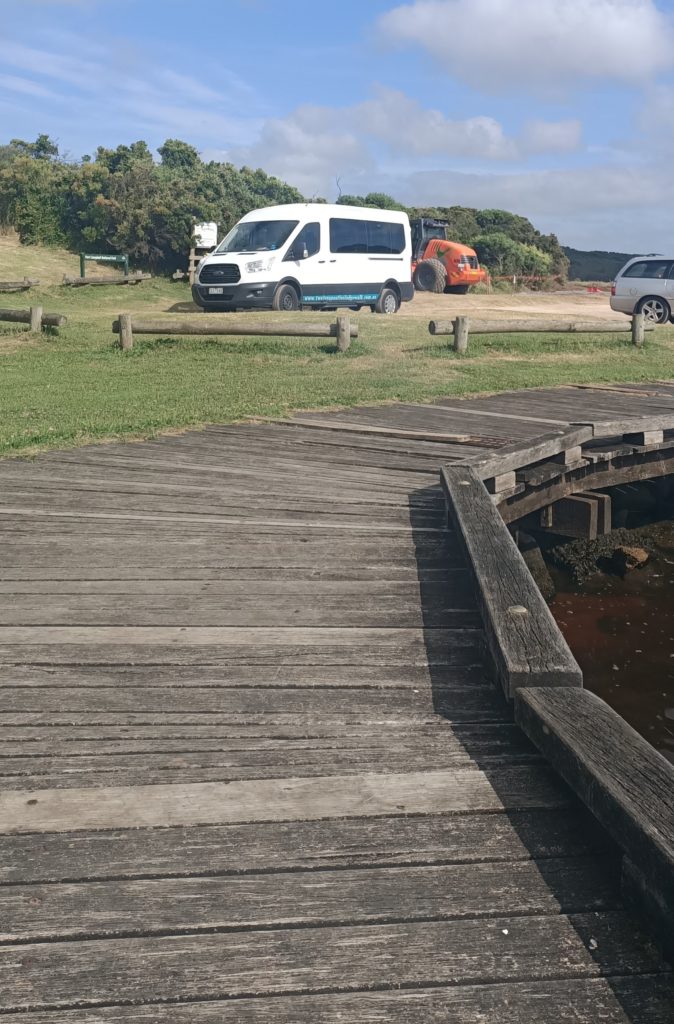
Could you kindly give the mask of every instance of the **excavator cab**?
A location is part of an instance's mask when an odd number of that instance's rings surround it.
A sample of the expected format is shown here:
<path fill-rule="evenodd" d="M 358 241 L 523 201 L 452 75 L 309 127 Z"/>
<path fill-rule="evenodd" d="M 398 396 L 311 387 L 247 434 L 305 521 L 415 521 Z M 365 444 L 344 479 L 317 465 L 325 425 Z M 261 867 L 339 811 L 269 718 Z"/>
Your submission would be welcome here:
<path fill-rule="evenodd" d="M 474 250 L 468 246 L 447 239 L 448 222 L 429 218 L 419 218 L 411 221 L 413 263 L 412 267 L 414 287 L 419 291 L 428 291 L 437 293 L 450 292 L 465 294 L 470 286 L 484 282 L 487 277 L 486 272 L 480 268 L 478 259 Z"/>

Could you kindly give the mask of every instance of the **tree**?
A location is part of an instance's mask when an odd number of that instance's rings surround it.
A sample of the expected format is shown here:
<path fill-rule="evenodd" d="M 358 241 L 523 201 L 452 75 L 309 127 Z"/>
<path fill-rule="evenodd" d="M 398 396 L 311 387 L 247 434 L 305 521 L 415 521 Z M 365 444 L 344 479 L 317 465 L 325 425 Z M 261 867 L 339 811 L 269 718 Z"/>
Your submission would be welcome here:
<path fill-rule="evenodd" d="M 96 152 L 96 162 L 103 165 L 112 173 L 124 172 L 129 170 L 136 164 L 140 163 L 149 166 L 155 164 L 146 142 L 141 140 L 133 143 L 129 146 L 125 145 L 120 145 L 114 150 L 99 146 Z"/>
<path fill-rule="evenodd" d="M 196 148 L 185 142 L 178 139 L 167 139 L 158 150 L 163 167 L 183 173 L 193 171 L 202 161 Z"/>
<path fill-rule="evenodd" d="M 405 212 L 406 208 L 392 197 L 384 193 L 372 192 L 363 197 L 354 195 L 343 195 L 338 198 L 337 204 L 342 205 L 375 208 L 380 209 L 401 211 Z"/>
<path fill-rule="evenodd" d="M 11 140 L 10 145 L 18 154 L 36 159 L 48 160 L 57 159 L 59 155 L 59 149 L 57 143 L 52 140 L 47 134 L 40 134 L 33 143 L 18 139 Z"/>

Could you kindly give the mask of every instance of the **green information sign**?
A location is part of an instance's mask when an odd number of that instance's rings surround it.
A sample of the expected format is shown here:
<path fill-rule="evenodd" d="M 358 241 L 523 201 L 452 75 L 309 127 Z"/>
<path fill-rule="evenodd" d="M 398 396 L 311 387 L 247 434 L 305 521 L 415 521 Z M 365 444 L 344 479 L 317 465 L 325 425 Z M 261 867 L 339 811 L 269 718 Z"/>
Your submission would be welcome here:
<path fill-rule="evenodd" d="M 80 253 L 80 277 L 85 279 L 85 271 L 86 261 L 114 263 L 114 264 L 123 266 L 124 270 L 125 276 L 129 276 L 129 266 L 128 255 L 91 254 Z"/>

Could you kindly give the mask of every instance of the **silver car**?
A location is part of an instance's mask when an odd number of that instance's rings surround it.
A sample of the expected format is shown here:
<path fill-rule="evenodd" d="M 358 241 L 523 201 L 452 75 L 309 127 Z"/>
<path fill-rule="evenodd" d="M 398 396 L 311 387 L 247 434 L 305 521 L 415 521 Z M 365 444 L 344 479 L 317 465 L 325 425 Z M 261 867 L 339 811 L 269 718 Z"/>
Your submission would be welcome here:
<path fill-rule="evenodd" d="M 643 313 L 646 320 L 660 324 L 664 324 L 670 321 L 674 322 L 674 257 L 652 256 L 634 257 L 622 268 L 612 286 L 610 304 L 612 309 L 630 315 L 634 313 Z"/>

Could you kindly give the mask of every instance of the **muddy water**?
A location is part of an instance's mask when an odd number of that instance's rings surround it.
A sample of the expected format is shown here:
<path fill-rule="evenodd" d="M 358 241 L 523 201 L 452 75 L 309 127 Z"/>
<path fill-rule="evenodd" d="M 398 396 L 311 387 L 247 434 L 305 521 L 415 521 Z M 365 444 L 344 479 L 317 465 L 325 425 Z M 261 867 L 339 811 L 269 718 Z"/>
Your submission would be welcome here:
<path fill-rule="evenodd" d="M 621 577 L 598 574 L 581 584 L 576 584 L 558 570 L 550 569 L 558 589 L 551 608 L 584 673 L 585 685 L 604 699 L 663 754 L 674 763 L 674 523 L 668 523 L 649 528 L 651 557 L 647 565 Z"/>

